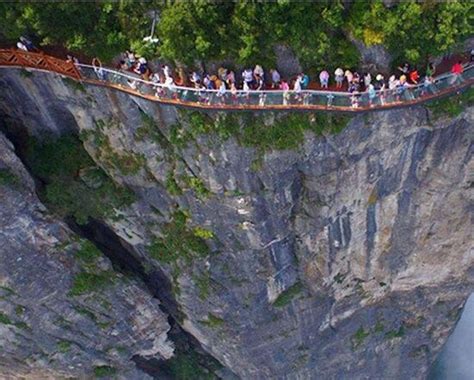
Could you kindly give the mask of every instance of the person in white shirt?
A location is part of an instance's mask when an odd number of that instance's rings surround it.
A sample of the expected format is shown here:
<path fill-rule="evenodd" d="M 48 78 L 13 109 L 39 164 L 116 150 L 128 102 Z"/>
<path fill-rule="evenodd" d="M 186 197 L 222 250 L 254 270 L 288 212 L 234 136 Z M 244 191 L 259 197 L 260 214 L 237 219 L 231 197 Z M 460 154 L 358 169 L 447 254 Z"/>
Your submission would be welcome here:
<path fill-rule="evenodd" d="M 344 75 L 344 71 L 340 67 L 336 69 L 335 72 L 336 88 L 341 88 L 343 83 Z"/>
<path fill-rule="evenodd" d="M 24 51 L 28 51 L 27 47 L 21 42 L 17 42 L 17 48 Z"/>

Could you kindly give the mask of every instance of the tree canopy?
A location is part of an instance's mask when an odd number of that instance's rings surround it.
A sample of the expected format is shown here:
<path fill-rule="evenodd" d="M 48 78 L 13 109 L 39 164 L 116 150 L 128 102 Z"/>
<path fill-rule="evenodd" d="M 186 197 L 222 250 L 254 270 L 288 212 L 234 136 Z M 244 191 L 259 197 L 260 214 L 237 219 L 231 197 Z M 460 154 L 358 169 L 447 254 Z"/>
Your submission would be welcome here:
<path fill-rule="evenodd" d="M 253 0 L 234 1 L 160 1 L 104 0 L 97 2 L 45 2 L 25 1 L 13 3 L 0 3 L 0 33 L 7 39 L 14 40 L 24 34 L 31 35 L 39 44 L 61 44 L 69 48 L 107 60 L 130 47 L 142 53 L 190 65 L 200 61 L 230 59 L 241 64 L 256 64 L 273 65 L 275 61 L 274 46 L 280 43 L 291 47 L 305 69 L 318 69 L 329 64 L 351 67 L 358 63 L 358 53 L 348 37 L 353 36 L 368 45 L 382 44 L 389 50 L 396 61 L 406 60 L 415 63 L 425 60 L 427 56 L 442 54 L 473 33 L 474 2 L 470 1 L 410 1 L 388 2 L 389 6 L 378 0 L 333 1 L 305 2 L 282 0 L 267 3 Z M 142 40 L 149 33 L 152 20 L 150 16 L 153 9 L 159 16 L 156 33 L 160 43 L 152 46 Z"/>

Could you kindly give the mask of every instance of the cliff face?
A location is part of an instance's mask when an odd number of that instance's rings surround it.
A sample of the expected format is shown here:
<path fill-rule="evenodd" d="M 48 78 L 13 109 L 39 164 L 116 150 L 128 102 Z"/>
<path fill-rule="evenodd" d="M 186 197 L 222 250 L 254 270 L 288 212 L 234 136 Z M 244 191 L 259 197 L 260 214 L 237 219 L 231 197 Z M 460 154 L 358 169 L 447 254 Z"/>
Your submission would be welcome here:
<path fill-rule="evenodd" d="M 75 376 L 93 375 L 95 371 L 118 371 L 126 377 L 145 377 L 135 370 L 130 358 L 134 355 L 163 359 L 173 356 L 173 344 L 166 338 L 169 327 L 166 316 L 160 311 L 158 301 L 145 291 L 141 284 L 113 272 L 109 261 L 105 258 L 91 245 L 80 239 L 63 224 L 52 218 L 36 197 L 33 181 L 16 155 L 10 142 L 0 134 L 0 195 L 1 199 L 0 218 L 0 339 L 3 349 L 0 355 L 0 372 L 3 378 L 59 378 Z M 97 288 L 88 294 L 82 294 L 81 281 L 85 276 L 97 276 Z"/>
<path fill-rule="evenodd" d="M 139 196 L 134 204 L 120 211 L 123 218 L 103 221 L 130 247 L 131 254 L 145 265 L 149 273 L 164 273 L 174 289 L 161 299 L 184 329 L 196 337 L 207 351 L 241 378 L 419 378 L 424 376 L 455 324 L 464 302 L 473 289 L 472 211 L 474 174 L 473 149 L 473 109 L 469 108 L 456 118 L 433 120 L 424 107 L 375 113 L 354 118 L 341 134 L 321 136 L 306 131 L 299 147 L 289 150 L 255 148 L 262 137 L 258 133 L 288 117 L 275 114 L 232 116 L 217 114 L 202 115 L 163 106 L 99 87 L 81 88 L 50 74 L 36 73 L 26 76 L 12 70 L 2 72 L 0 106 L 9 133 L 19 126 L 40 137 L 47 131 L 58 133 L 79 131 L 89 154 L 116 182 L 127 185 Z M 260 128 L 242 138 L 243 119 Z M 267 146 L 281 146 L 286 141 L 274 141 Z M 21 360 L 14 351 L 8 357 Z M 146 332 L 155 333 L 153 325 Z"/>

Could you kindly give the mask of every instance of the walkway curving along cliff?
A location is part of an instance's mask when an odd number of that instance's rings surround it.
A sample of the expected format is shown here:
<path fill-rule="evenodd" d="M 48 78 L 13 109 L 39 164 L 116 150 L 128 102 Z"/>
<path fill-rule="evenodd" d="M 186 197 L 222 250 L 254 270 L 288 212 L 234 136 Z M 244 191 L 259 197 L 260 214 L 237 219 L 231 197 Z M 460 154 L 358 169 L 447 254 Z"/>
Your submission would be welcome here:
<path fill-rule="evenodd" d="M 359 113 L 377 110 L 406 107 L 454 94 L 467 89 L 474 84 L 474 64 L 466 64 L 462 75 L 447 73 L 435 77 L 433 83 L 428 87 L 423 84 L 412 86 L 402 91 L 398 89 L 377 91 L 371 103 L 367 92 L 355 93 L 309 90 L 299 92 L 274 90 L 258 91 L 242 91 L 221 93 L 217 90 L 205 90 L 146 81 L 136 75 L 107 68 L 83 64 L 76 64 L 40 53 L 11 49 L 0 49 L 0 68 L 25 68 L 59 74 L 87 84 L 109 87 L 133 95 L 164 104 L 211 110 L 231 111 L 242 110 L 296 110 Z"/>

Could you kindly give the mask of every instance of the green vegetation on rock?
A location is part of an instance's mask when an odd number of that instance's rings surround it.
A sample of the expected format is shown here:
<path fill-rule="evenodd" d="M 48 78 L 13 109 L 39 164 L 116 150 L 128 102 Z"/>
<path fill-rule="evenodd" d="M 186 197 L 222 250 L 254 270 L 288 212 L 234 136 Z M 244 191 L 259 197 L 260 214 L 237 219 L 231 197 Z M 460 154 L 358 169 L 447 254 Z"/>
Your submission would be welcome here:
<path fill-rule="evenodd" d="M 80 82 L 71 78 L 67 77 L 62 77 L 62 80 L 64 84 L 71 88 L 76 92 L 86 92 L 86 89 L 84 85 Z"/>
<path fill-rule="evenodd" d="M 166 183 L 165 183 L 167 191 L 172 195 L 177 196 L 182 195 L 182 190 L 177 183 L 175 179 L 172 171 L 170 171 L 167 176 L 166 179 Z"/>
<path fill-rule="evenodd" d="M 17 176 L 8 168 L 0 168 L 0 186 L 9 186 L 16 187 L 18 186 L 20 182 Z"/>
<path fill-rule="evenodd" d="M 221 318 L 216 316 L 211 313 L 208 313 L 207 319 L 205 320 L 200 321 L 200 323 L 211 328 L 216 328 L 221 326 L 224 322 L 225 321 Z"/>
<path fill-rule="evenodd" d="M 0 324 L 9 325 L 13 325 L 13 323 L 8 316 L 1 312 L 0 313 Z"/>
<path fill-rule="evenodd" d="M 462 113 L 465 108 L 469 107 L 474 105 L 474 88 L 471 87 L 459 95 L 447 97 L 447 98 L 437 100 L 427 103 L 427 106 L 431 111 L 435 119 L 445 116 L 452 118 L 457 116 Z"/>
<path fill-rule="evenodd" d="M 203 300 L 207 299 L 210 293 L 210 276 L 208 272 L 207 271 L 199 275 L 193 276 L 193 280 L 198 290 L 198 295 L 201 300 Z"/>
<path fill-rule="evenodd" d="M 405 330 L 403 325 L 401 325 L 398 330 L 392 330 L 386 333 L 385 336 L 387 339 L 391 339 L 396 338 L 403 337 L 405 333 Z"/>
<path fill-rule="evenodd" d="M 107 377 L 115 375 L 117 371 L 114 367 L 103 365 L 102 366 L 98 366 L 94 367 L 94 375 L 98 378 Z"/>
<path fill-rule="evenodd" d="M 81 240 L 80 246 L 76 250 L 75 254 L 81 269 L 73 278 L 73 283 L 69 293 L 70 296 L 78 296 L 90 293 L 102 291 L 105 288 L 112 285 L 117 278 L 117 274 L 110 270 L 103 270 L 99 265 L 99 259 L 101 258 L 102 254 L 98 248 L 88 240 Z"/>
<path fill-rule="evenodd" d="M 351 339 L 353 346 L 353 348 L 358 348 L 365 340 L 370 334 L 370 332 L 369 331 L 365 331 L 363 327 L 361 325 L 359 328 L 352 337 Z"/>
<path fill-rule="evenodd" d="M 162 231 L 162 237 L 155 239 L 149 247 L 149 251 L 152 257 L 160 261 L 167 263 L 173 263 L 179 259 L 183 259 L 189 263 L 194 257 L 206 257 L 209 253 L 209 249 L 203 238 L 199 237 L 186 225 L 188 217 L 183 211 L 178 211 L 173 214 L 171 221 L 163 226 Z"/>
<path fill-rule="evenodd" d="M 97 166 L 84 149 L 81 142 L 76 136 L 70 134 L 56 138 L 50 135 L 42 141 L 32 139 L 29 144 L 27 152 L 27 163 L 34 175 L 38 176 L 46 185 L 40 190 L 40 196 L 54 212 L 63 217 L 73 216 L 78 223 L 85 224 L 89 218 L 102 219 L 115 216 L 115 210 L 128 205 L 134 201 L 134 196 L 132 192 L 125 188 L 116 184 Z"/>
<path fill-rule="evenodd" d="M 195 191 L 196 194 L 201 198 L 205 198 L 209 196 L 210 192 L 205 185 L 202 179 L 194 176 L 187 176 L 183 178 L 183 179 L 187 186 Z"/>
<path fill-rule="evenodd" d="M 97 159 L 104 165 L 119 172 L 124 175 L 134 175 L 144 168 L 146 160 L 143 155 L 128 151 L 116 151 L 110 142 L 109 137 L 112 128 L 118 128 L 118 124 L 113 120 L 97 120 L 95 129 L 85 130 L 81 131 L 81 139 L 86 142 L 92 142 L 95 146 Z"/>
<path fill-rule="evenodd" d="M 78 249 L 75 254 L 77 258 L 86 264 L 91 264 L 95 262 L 102 255 L 99 249 L 91 242 L 87 240 L 83 240 L 81 243 L 80 247 Z"/>
<path fill-rule="evenodd" d="M 72 285 L 71 289 L 69 293 L 72 296 L 78 296 L 89 293 L 101 291 L 104 288 L 113 284 L 116 274 L 111 271 L 103 271 L 98 273 L 85 272 L 81 272 L 74 276 Z"/>
<path fill-rule="evenodd" d="M 178 148 L 183 148 L 200 135 L 206 135 L 212 138 L 217 138 L 223 141 L 233 137 L 243 146 L 257 148 L 261 151 L 295 149 L 299 147 L 304 143 L 305 131 L 310 131 L 319 136 L 329 134 L 336 134 L 342 131 L 352 118 L 348 116 L 323 113 L 296 113 L 288 114 L 272 113 L 258 114 L 249 112 L 237 116 L 233 114 L 218 114 L 213 117 L 204 112 L 181 110 L 180 115 L 183 122 L 172 126 L 170 132 L 170 142 Z"/>
<path fill-rule="evenodd" d="M 62 353 L 65 353 L 69 351 L 71 347 L 71 342 L 64 340 L 62 340 L 57 343 L 58 351 Z"/>
<path fill-rule="evenodd" d="M 472 23 L 471 16 L 474 9 L 474 3 L 466 1 L 435 2 L 429 1 L 420 2 L 408 1 L 394 2 L 389 8 L 380 1 L 365 2 L 361 1 L 354 1 L 351 6 L 347 25 L 352 34 L 361 40 L 367 45 L 381 44 L 388 48 L 396 61 L 408 60 L 412 63 L 423 63 L 427 57 L 440 55 L 448 51 L 459 41 L 472 34 Z"/>
<path fill-rule="evenodd" d="M 273 303 L 273 306 L 278 307 L 283 307 L 290 303 L 294 298 L 302 292 L 303 288 L 302 283 L 298 282 L 293 285 L 287 289 L 282 292 Z"/>
<path fill-rule="evenodd" d="M 190 379 L 201 380 L 211 380 L 218 379 L 201 364 L 198 355 L 191 351 L 192 352 L 179 352 L 164 364 L 166 369 L 169 374 L 170 378 L 178 380 L 186 380 Z M 213 363 L 206 363 L 206 367 L 209 367 L 215 371 L 219 368 Z"/>

